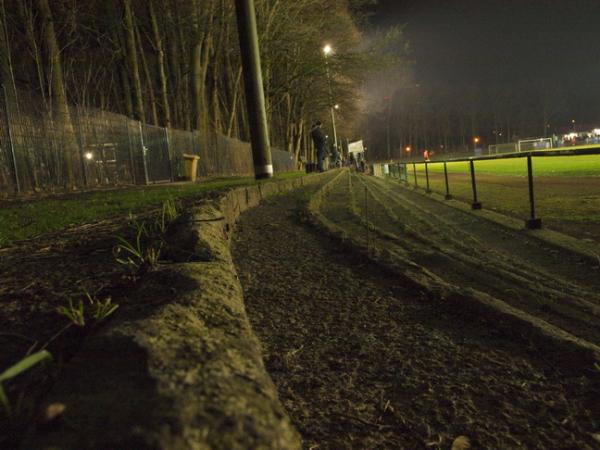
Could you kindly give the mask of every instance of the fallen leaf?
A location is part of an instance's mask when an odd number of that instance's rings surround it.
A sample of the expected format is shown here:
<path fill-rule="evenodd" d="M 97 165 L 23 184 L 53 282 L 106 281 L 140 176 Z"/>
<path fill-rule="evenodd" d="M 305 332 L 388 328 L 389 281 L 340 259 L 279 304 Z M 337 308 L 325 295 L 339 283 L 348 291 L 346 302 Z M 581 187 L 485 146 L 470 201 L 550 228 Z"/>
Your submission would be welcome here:
<path fill-rule="evenodd" d="M 66 405 L 62 403 L 52 403 L 46 407 L 42 415 L 41 420 L 42 423 L 45 424 L 52 422 L 58 418 L 63 415 L 63 414 L 66 409 Z"/>
<path fill-rule="evenodd" d="M 453 442 L 451 449 L 452 450 L 467 450 L 471 448 L 471 446 L 469 438 L 465 436 L 458 436 Z"/>

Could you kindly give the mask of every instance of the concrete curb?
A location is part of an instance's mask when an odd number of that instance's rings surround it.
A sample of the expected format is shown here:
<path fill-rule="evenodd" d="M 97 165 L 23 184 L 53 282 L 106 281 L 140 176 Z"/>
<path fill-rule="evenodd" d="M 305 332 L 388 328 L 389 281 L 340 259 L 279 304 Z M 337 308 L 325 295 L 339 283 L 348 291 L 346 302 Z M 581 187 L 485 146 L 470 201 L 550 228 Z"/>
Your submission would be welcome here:
<path fill-rule="evenodd" d="M 252 331 L 244 307 L 243 293 L 229 251 L 229 239 L 236 220 L 242 212 L 259 204 L 262 199 L 306 185 L 320 183 L 329 173 L 278 182 L 270 182 L 231 190 L 216 201 L 205 203 L 193 209 L 178 231 L 184 233 L 187 250 L 198 256 L 197 261 L 170 264 L 144 277 L 130 305 L 122 305 L 118 315 L 104 328 L 86 339 L 80 350 L 67 365 L 44 404 L 61 403 L 67 405 L 63 418 L 51 427 L 32 429 L 23 444 L 23 449 L 103 449 L 300 449 L 302 442 L 279 401 L 276 389 L 264 367 L 259 342 Z M 148 293 L 162 301 L 148 304 Z"/>
<path fill-rule="evenodd" d="M 341 242 L 349 249 L 361 254 L 400 276 L 405 285 L 421 290 L 432 300 L 437 301 L 456 310 L 463 310 L 471 314 L 487 317 L 494 326 L 504 331 L 525 336 L 537 344 L 551 361 L 566 370 L 574 370 L 577 374 L 586 368 L 591 369 L 594 363 L 600 361 L 600 347 L 583 339 L 577 337 L 537 317 L 515 308 L 500 300 L 485 293 L 469 288 L 461 288 L 447 283 L 423 267 L 387 251 L 375 251 L 356 238 L 349 236 L 321 213 L 319 209 L 327 194 L 333 187 L 338 177 L 325 184 L 311 199 L 308 212 L 313 224 Z"/>

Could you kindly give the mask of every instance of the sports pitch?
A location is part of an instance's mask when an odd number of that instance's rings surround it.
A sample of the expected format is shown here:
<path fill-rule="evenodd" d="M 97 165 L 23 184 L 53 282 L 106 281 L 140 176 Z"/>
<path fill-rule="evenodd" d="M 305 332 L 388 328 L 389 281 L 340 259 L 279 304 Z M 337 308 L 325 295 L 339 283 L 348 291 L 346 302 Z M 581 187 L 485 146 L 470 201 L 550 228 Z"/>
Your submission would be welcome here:
<path fill-rule="evenodd" d="M 600 155 L 581 155 L 579 156 L 560 156 L 534 157 L 532 161 L 534 176 L 600 176 Z M 526 176 L 527 172 L 527 165 L 526 158 L 512 158 L 510 159 L 482 160 L 474 161 L 476 173 L 483 173 L 491 175 L 501 175 Z M 448 167 L 448 173 L 464 173 L 469 171 L 469 162 L 449 162 Z M 429 170 L 433 172 L 443 172 L 443 163 L 430 162 L 428 165 Z M 424 171 L 424 165 L 421 164 L 416 166 L 418 171 Z"/>

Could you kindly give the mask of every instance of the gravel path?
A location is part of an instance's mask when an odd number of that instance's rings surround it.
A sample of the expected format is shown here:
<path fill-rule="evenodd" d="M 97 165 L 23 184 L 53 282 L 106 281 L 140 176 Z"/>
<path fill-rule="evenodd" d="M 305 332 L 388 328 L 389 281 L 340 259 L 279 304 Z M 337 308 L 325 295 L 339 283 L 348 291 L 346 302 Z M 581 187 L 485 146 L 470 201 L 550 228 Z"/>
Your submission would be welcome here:
<path fill-rule="evenodd" d="M 301 210 L 311 192 L 305 189 L 290 196 L 279 197 L 242 215 L 232 248 L 245 294 L 247 309 L 255 331 L 263 343 L 265 361 L 285 406 L 304 439 L 305 449 L 355 449 L 388 448 L 392 449 L 449 448 L 456 436 L 467 435 L 475 449 L 590 449 L 599 447 L 592 434 L 600 432 L 600 415 L 598 409 L 598 385 L 583 376 L 566 376 L 547 364 L 528 342 L 510 340 L 485 321 L 447 310 L 428 300 L 426 294 L 403 287 L 394 276 L 353 254 L 340 250 L 332 240 L 303 223 Z"/>

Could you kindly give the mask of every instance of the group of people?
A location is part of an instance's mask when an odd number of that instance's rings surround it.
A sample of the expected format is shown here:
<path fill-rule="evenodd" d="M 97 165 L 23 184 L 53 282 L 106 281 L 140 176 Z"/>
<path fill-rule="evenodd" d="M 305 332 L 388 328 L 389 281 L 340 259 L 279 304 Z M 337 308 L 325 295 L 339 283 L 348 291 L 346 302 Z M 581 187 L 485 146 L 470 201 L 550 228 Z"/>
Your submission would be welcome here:
<path fill-rule="evenodd" d="M 342 167 L 342 157 L 337 148 L 333 147 L 329 153 L 328 150 L 328 146 L 327 137 L 323 131 L 321 122 L 318 121 L 312 126 L 310 134 L 316 150 L 317 162 L 317 169 L 320 173 L 326 170 L 325 163 L 328 156 L 331 156 L 330 161 L 330 166 L 335 167 Z"/>

